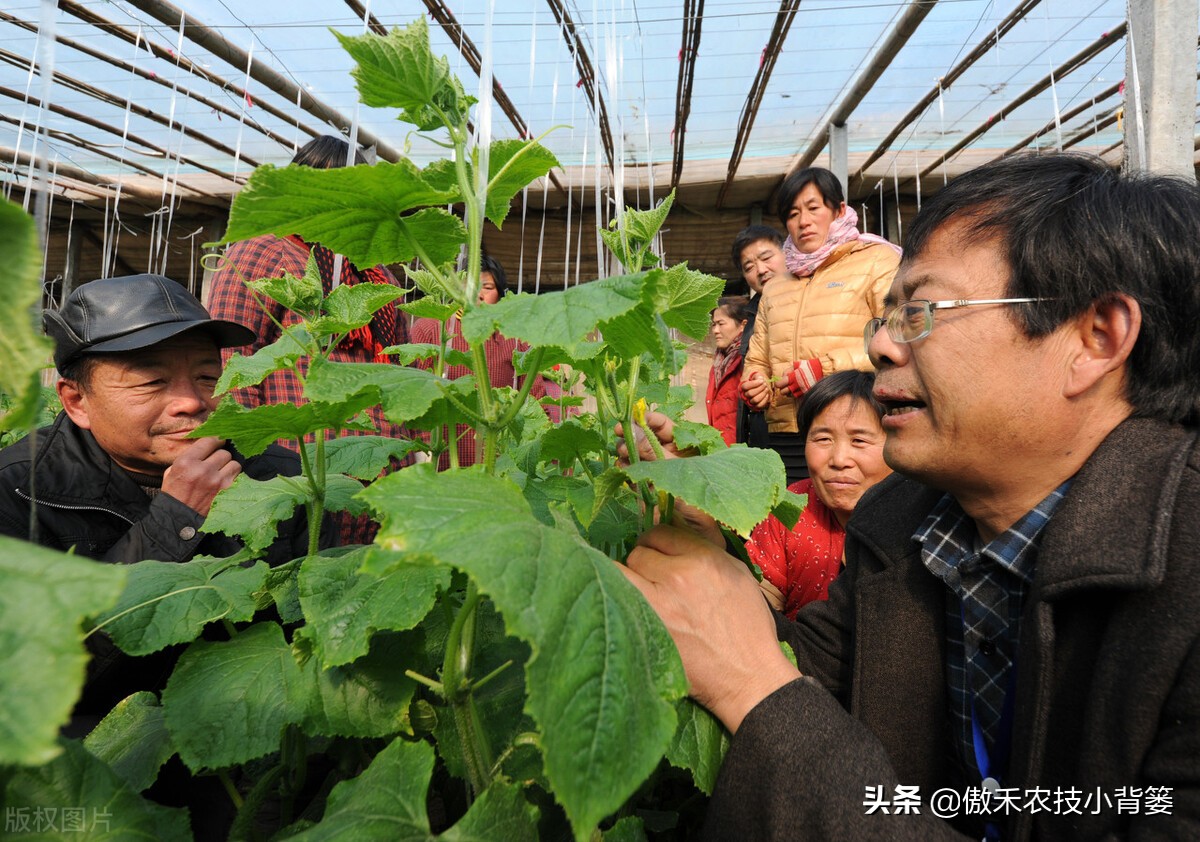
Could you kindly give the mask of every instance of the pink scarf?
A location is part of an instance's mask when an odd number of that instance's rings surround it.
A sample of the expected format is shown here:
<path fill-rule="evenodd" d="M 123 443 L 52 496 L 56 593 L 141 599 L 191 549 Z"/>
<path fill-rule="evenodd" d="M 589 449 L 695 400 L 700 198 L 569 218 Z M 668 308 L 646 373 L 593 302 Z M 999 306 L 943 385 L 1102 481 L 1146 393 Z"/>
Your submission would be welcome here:
<path fill-rule="evenodd" d="M 861 233 L 857 228 L 858 218 L 853 208 L 846 204 L 843 214 L 834 220 L 830 228 L 825 242 L 817 251 L 810 253 L 801 253 L 790 236 L 785 239 L 784 252 L 787 269 L 796 277 L 811 277 L 837 247 L 859 239 L 864 243 L 883 244 L 895 250 L 898 255 L 902 253 L 900 247 L 877 235 Z"/>

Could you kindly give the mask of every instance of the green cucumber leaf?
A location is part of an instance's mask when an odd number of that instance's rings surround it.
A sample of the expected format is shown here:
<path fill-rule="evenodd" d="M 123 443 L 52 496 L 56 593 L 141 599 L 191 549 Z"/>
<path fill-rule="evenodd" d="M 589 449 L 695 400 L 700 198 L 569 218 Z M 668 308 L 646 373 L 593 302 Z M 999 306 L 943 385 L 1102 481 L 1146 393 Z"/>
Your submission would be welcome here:
<path fill-rule="evenodd" d="M 142 691 L 120 701 L 88 735 L 84 741 L 85 748 L 106 764 L 136 792 L 143 791 L 155 781 L 162 766 L 175 752 L 165 722 L 164 713 L 158 699 L 153 693 Z"/>
<path fill-rule="evenodd" d="M 437 265 L 452 261 L 466 235 L 461 220 L 437 207 L 455 201 L 457 194 L 430 186 L 414 163 L 404 158 L 397 163 L 381 162 L 376 165 L 323 169 L 294 165 L 280 168 L 267 164 L 256 169 L 243 189 L 235 196 L 223 242 L 239 241 L 270 233 L 280 236 L 296 234 L 309 242 L 318 242 L 361 267 L 409 262 L 422 250 Z"/>
<path fill-rule="evenodd" d="M 454 826 L 435 837 L 430 828 L 426 805 L 428 788 L 435 760 L 432 748 L 424 742 L 411 743 L 397 738 L 376 756 L 369 767 L 359 777 L 336 784 L 330 794 L 322 822 L 286 838 L 291 842 L 341 842 L 348 839 L 376 842 L 442 840 L 446 842 L 483 842 L 488 839 L 511 842 L 537 842 L 537 820 L 533 806 L 524 799 L 519 788 L 502 782 L 494 783 L 478 796 L 464 815 Z"/>
<path fill-rule="evenodd" d="M 204 532 L 219 532 L 239 537 L 249 552 L 259 555 L 270 547 L 278 535 L 278 524 L 294 515 L 298 507 L 303 506 L 312 494 L 304 477 L 275 476 L 267 480 L 257 480 L 241 473 L 229 488 L 223 490 L 215 497 L 204 525 Z"/>
<path fill-rule="evenodd" d="M 327 402 L 309 398 L 310 402 L 298 406 L 291 403 L 263 405 L 249 409 L 231 401 L 224 401 L 194 433 L 194 437 L 213 436 L 230 440 L 240 452 L 248 456 L 258 455 L 278 439 L 302 440 L 308 434 L 324 430 L 360 429 L 375 430 L 372 426 L 354 419 L 357 413 L 379 402 L 375 395 L 366 394 L 354 396 L 339 402 Z"/>
<path fill-rule="evenodd" d="M 223 642 L 196 641 L 183 653 L 162 694 L 166 723 L 181 759 L 193 772 L 236 765 L 278 751 L 284 727 L 303 721 L 309 689 L 278 624 L 261 622 L 238 633 L 233 639 Z"/>
<path fill-rule="evenodd" d="M 657 310 L 661 313 L 666 324 L 697 340 L 702 340 L 710 330 L 710 315 L 725 287 L 724 279 L 689 269 L 685 261 L 664 271 L 664 281 L 659 287 Z"/>
<path fill-rule="evenodd" d="M 319 312 L 323 296 L 323 284 L 315 257 L 310 251 L 303 276 L 297 277 L 285 271 L 278 277 L 255 279 L 247 279 L 247 285 L 253 290 L 273 300 L 287 309 L 305 316 L 314 316 Z"/>
<path fill-rule="evenodd" d="M 465 126 L 469 108 L 476 100 L 466 95 L 459 80 L 452 73 L 445 57 L 435 57 L 431 51 L 427 24 L 422 16 L 407 26 L 394 28 L 386 35 L 346 36 L 334 31 L 335 36 L 357 64 L 352 74 L 357 84 L 360 100 L 368 106 L 402 109 L 402 120 L 414 124 L 421 132 L 446 127 L 446 119 L 453 127 Z"/>
<path fill-rule="evenodd" d="M 412 734 L 408 711 L 417 685 L 397 666 L 412 662 L 414 654 L 406 637 L 390 634 L 378 634 L 371 640 L 370 653 L 349 665 L 323 668 L 319 658 L 315 657 L 312 636 L 308 628 L 295 631 L 292 644 L 293 653 L 305 677 L 304 685 L 311 691 L 300 728 L 309 736 L 331 736 L 381 738 L 401 733 Z"/>
<path fill-rule="evenodd" d="M 300 602 L 308 622 L 314 649 L 324 667 L 348 664 L 366 654 L 373 634 L 382 630 L 403 631 L 417 626 L 433 607 L 438 589 L 448 586 L 450 576 L 445 568 L 396 561 L 394 556 L 371 545 L 334 558 L 323 554 L 306 558 L 301 568 L 299 579 Z M 358 572 L 367 559 L 372 559 L 374 568 L 385 568 L 385 572 L 378 574 Z"/>
<path fill-rule="evenodd" d="M 208 623 L 223 619 L 232 622 L 250 621 L 258 607 L 253 593 L 263 586 L 268 567 L 261 561 L 248 568 L 240 566 L 240 555 L 230 559 L 196 557 L 186 563 L 165 562 L 149 560 L 126 566 L 129 578 L 117 604 L 98 617 L 95 625 L 110 635 L 117 646 L 130 655 L 139 656 L 151 654 L 171 645 L 193 641 Z"/>
<path fill-rule="evenodd" d="M 366 481 L 373 480 L 388 468 L 392 459 L 403 459 L 415 450 L 422 449 L 421 443 L 413 440 L 374 435 L 353 435 L 325 441 L 326 470 L 330 473 L 344 474 Z M 316 442 L 304 444 L 311 460 L 316 458 Z"/>
<path fill-rule="evenodd" d="M 765 519 L 775 505 L 785 498 L 786 480 L 782 462 L 775 451 L 739 445 L 705 455 L 678 459 L 639 462 L 626 468 L 624 472 L 634 482 L 647 480 L 659 491 L 673 494 L 705 512 L 742 535 L 748 535 L 755 525 Z"/>
<path fill-rule="evenodd" d="M 326 336 L 345 333 L 367 325 L 377 311 L 403 296 L 405 290 L 389 284 L 360 283 L 352 285 L 342 284 L 333 289 L 324 302 L 324 315 L 311 323 L 310 329 L 315 335 Z"/>
<path fill-rule="evenodd" d="M 681 420 L 674 422 L 673 436 L 676 445 L 680 452 L 694 448 L 701 454 L 705 454 L 727 449 L 726 444 L 719 430 L 707 424 Z"/>
<path fill-rule="evenodd" d="M 221 395 L 231 390 L 259 385 L 267 376 L 277 371 L 292 368 L 301 357 L 309 353 L 310 334 L 304 325 L 291 325 L 284 328 L 278 340 L 259 349 L 248 357 L 238 353 L 233 354 L 226 365 L 214 389 L 214 395 Z"/>
<path fill-rule="evenodd" d="M 682 699 L 676 705 L 679 725 L 666 755 L 669 762 L 676 767 L 690 771 L 697 788 L 711 797 L 722 761 L 730 743 L 730 736 L 722 724 L 708 711 L 690 699 Z"/>
<path fill-rule="evenodd" d="M 793 529 L 808 502 L 808 495 L 786 491 L 778 503 L 772 508 L 771 513 L 789 529 Z"/>
<path fill-rule="evenodd" d="M 187 809 L 164 807 L 145 799 L 114 771 L 77 741 L 67 740 L 62 742 L 62 753 L 46 765 L 18 771 L 9 782 L 5 796 L 6 823 L 18 820 L 22 814 L 31 817 L 30 832 L 19 832 L 8 838 L 39 840 L 86 840 L 93 842 L 188 840 L 193 839 Z M 37 819 L 41 823 L 37 831 L 32 829 Z"/>
<path fill-rule="evenodd" d="M 40 305 L 42 292 L 40 281 L 42 256 L 34 220 L 16 204 L 0 199 L 0 254 L 4 254 L 5 268 L 0 274 L 0 300 L 4 301 L 3 314 L 0 318 L 0 392 L 9 398 L 9 410 L 0 419 L 0 431 L 29 429 L 36 420 L 42 397 L 39 372 L 49 364 L 52 345 L 35 324 L 34 309 Z"/>
<path fill-rule="evenodd" d="M 674 701 L 686 695 L 687 685 L 675 647 L 652 609 L 609 559 L 569 533 L 538 523 L 516 485 L 475 468 L 444 472 L 404 471 L 384 477 L 363 493 L 384 521 L 376 541 L 385 548 L 434 560 L 466 571 L 503 614 L 508 633 L 530 645 L 531 655 L 526 668 L 527 709 L 541 730 L 546 774 L 577 835 L 584 838 L 603 817 L 618 808 L 656 766 L 675 731 Z"/>
<path fill-rule="evenodd" d="M 546 148 L 532 141 L 514 140 L 500 140 L 492 143 L 489 148 L 489 182 L 487 189 L 485 216 L 500 229 L 509 211 L 512 199 L 533 181 L 545 175 L 553 168 L 559 165 L 557 158 Z"/>
<path fill-rule="evenodd" d="M 0 537 L 0 660 L 0 764 L 36 765 L 50 760 L 61 752 L 56 740 L 60 726 L 67 722 L 80 693 L 89 657 L 83 645 L 82 619 L 108 609 L 119 597 L 129 569 L 67 555 L 12 538 Z M 55 801 L 42 804 L 72 804 L 81 802 Z"/>
<path fill-rule="evenodd" d="M 361 401 L 366 405 L 381 403 L 386 417 L 396 423 L 403 423 L 422 416 L 443 398 L 443 389 L 448 382 L 425 370 L 383 363 L 339 363 L 316 359 L 311 363 L 304 395 L 310 400 L 336 404 Z"/>

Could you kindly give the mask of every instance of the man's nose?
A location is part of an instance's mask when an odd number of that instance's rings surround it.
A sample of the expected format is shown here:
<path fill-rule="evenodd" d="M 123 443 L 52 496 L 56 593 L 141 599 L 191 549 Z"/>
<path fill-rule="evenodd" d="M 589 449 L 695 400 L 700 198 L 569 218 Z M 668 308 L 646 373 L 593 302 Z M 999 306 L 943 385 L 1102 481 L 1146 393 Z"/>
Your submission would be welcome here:
<path fill-rule="evenodd" d="M 907 362 L 910 351 L 909 344 L 897 342 L 892 339 L 885 324 L 879 328 L 869 342 L 866 349 L 873 366 L 878 370 L 888 366 L 901 366 Z"/>
<path fill-rule="evenodd" d="M 190 415 L 210 411 L 212 402 L 212 389 L 203 382 L 189 378 L 176 378 L 172 383 L 170 393 L 170 411 L 175 414 Z"/>

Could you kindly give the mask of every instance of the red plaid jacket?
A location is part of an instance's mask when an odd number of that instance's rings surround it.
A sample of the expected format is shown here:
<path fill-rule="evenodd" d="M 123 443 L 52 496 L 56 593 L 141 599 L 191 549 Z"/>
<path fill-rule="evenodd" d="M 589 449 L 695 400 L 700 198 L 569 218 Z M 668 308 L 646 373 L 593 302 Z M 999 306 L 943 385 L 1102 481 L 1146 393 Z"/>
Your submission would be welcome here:
<path fill-rule="evenodd" d="M 244 282 L 289 273 L 298 277 L 304 274 L 309 250 L 293 240 L 264 235 L 250 240 L 231 244 L 225 255 L 226 259 L 211 279 L 209 309 L 212 317 L 241 323 L 254 330 L 258 338 L 251 346 L 223 351 L 223 361 L 227 362 L 236 349 L 247 356 L 279 339 L 280 333 L 275 321 L 287 326 L 300 320 L 281 305 L 268 299 L 257 300 Z M 288 402 L 298 404 L 304 403 L 301 385 L 290 371 L 272 373 L 260 385 L 233 391 L 235 400 L 247 407 Z M 377 526 L 364 517 L 354 518 L 339 512 L 337 518 L 343 543 L 368 543 L 373 537 Z M 394 437 L 410 437 L 406 429 L 387 420 L 377 405 L 368 411 L 379 434 Z M 349 353 L 340 346 L 331 355 L 332 361 L 371 362 L 364 350 Z M 403 319 L 398 319 L 393 344 L 408 343 L 407 328 Z M 280 444 L 296 451 L 296 443 L 282 440 Z M 301 370 L 307 372 L 307 357 L 298 362 Z M 384 270 L 392 283 L 399 284 L 391 273 Z M 340 435 L 362 435 L 353 431 L 345 431 Z"/>

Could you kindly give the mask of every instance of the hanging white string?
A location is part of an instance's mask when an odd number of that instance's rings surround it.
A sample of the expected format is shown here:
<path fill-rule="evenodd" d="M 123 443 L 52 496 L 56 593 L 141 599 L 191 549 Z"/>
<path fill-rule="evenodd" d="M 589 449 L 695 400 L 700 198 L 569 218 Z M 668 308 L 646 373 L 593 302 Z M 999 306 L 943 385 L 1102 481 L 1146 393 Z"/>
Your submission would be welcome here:
<path fill-rule="evenodd" d="M 921 208 L 922 197 L 921 186 L 921 169 L 919 161 L 919 152 L 914 149 L 914 167 L 916 194 L 916 199 L 917 211 L 919 212 Z"/>
<path fill-rule="evenodd" d="M 944 90 L 941 84 L 941 78 L 938 79 L 938 102 L 940 129 L 939 128 L 940 136 L 944 145 L 946 135 L 945 128 L 945 115 Z M 941 167 L 943 178 L 943 185 L 948 184 L 948 177 L 945 157 L 943 156 Z"/>
<path fill-rule="evenodd" d="M 251 76 L 253 61 L 253 55 L 255 40 L 252 35 L 247 53 L 247 59 L 245 77 L 243 87 L 246 92 L 242 99 L 239 117 L 239 122 L 232 173 L 232 177 L 236 183 L 240 166 L 240 158 L 246 112 L 249 104 Z"/>
<path fill-rule="evenodd" d="M 1063 146 L 1063 142 L 1061 120 L 1061 113 L 1053 69 L 1052 67 L 1050 74 L 1050 84 L 1054 114 L 1055 134 L 1055 145 L 1057 150 L 1061 153 Z"/>
<path fill-rule="evenodd" d="M 517 274 L 518 293 L 523 292 L 524 268 L 524 259 L 526 240 L 526 229 L 529 188 L 527 184 L 522 190 L 522 207 L 520 245 Z M 533 103 L 533 86 L 536 68 L 537 26 L 537 7 L 534 6 L 531 22 L 530 37 L 530 56 L 529 75 L 527 89 L 527 99 Z M 543 204 L 543 218 L 546 209 Z"/>
<path fill-rule="evenodd" d="M 903 239 L 901 212 L 901 201 L 899 189 L 898 169 L 895 158 L 893 158 L 893 181 L 896 209 L 897 235 L 894 241 L 899 242 Z"/>
<path fill-rule="evenodd" d="M 358 145 L 357 139 L 359 130 L 360 100 L 356 98 L 352 114 L 347 147 L 345 166 L 350 167 L 354 166 L 356 162 Z M 344 256 L 339 253 L 335 253 L 331 281 L 331 288 L 337 288 L 341 283 Z M 363 20 L 363 35 L 369 34 L 370 8 L 370 0 L 366 0 L 362 16 Z"/>
<path fill-rule="evenodd" d="M 476 178 L 476 200 L 480 209 L 486 208 L 489 172 L 490 146 L 492 142 L 493 120 L 493 40 L 494 0 L 488 0 L 484 22 L 484 42 L 481 58 L 478 102 L 476 106 L 475 134 L 478 162 L 478 170 Z M 478 293 L 478 289 L 470 288 L 468 294 L 472 300 Z M 478 279 L 469 279 L 468 285 L 476 283 Z"/>
<path fill-rule="evenodd" d="M 159 230 L 159 237 L 156 243 L 152 238 L 151 249 L 152 254 L 156 247 L 161 249 L 162 256 L 159 273 L 166 276 L 169 257 L 169 234 L 172 226 L 184 134 L 183 129 L 186 119 L 186 115 L 180 122 L 175 154 L 174 181 L 168 181 L 168 174 L 171 169 L 170 152 L 164 164 L 162 182 L 162 204 L 166 209 L 165 225 L 161 217 L 156 217 Z M 167 129 L 169 133 L 174 124 L 177 105 L 179 73 L 184 44 L 184 36 L 186 15 L 181 12 L 175 55 L 176 59 L 173 77 Z"/>

